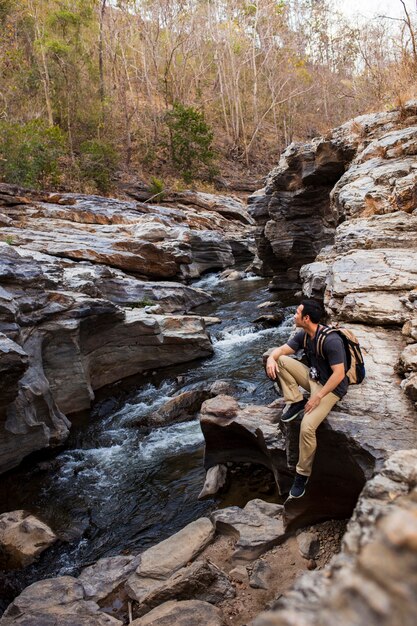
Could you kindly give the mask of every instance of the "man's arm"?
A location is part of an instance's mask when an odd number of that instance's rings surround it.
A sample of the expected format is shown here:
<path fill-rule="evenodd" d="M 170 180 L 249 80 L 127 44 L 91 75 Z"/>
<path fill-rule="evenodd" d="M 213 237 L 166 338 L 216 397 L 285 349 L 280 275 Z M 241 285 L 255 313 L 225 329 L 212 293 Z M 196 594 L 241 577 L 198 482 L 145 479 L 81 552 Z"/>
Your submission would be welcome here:
<path fill-rule="evenodd" d="M 287 355 L 291 355 L 295 353 L 295 350 L 291 348 L 287 343 L 281 346 L 274 349 L 268 357 L 266 364 L 266 372 L 269 378 L 275 380 L 279 371 L 277 361 L 280 356 Z"/>
<path fill-rule="evenodd" d="M 327 381 L 320 391 L 310 397 L 305 407 L 305 412 L 308 413 L 317 407 L 320 403 L 321 399 L 331 392 L 341 383 L 345 376 L 345 367 L 343 362 L 338 364 L 332 365 L 331 364 L 332 374 Z"/>

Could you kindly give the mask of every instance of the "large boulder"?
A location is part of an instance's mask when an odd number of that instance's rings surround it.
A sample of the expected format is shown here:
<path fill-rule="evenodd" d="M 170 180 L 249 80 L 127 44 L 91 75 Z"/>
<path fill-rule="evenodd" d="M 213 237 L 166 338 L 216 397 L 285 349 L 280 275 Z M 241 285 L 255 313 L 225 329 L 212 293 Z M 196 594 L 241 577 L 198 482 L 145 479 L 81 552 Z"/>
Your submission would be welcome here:
<path fill-rule="evenodd" d="M 127 593 L 138 602 L 142 602 L 148 597 L 149 593 L 161 587 L 161 581 L 165 581 L 191 561 L 211 542 L 214 536 L 214 526 L 208 518 L 200 518 L 165 540 L 150 548 L 141 554 L 137 568 L 127 581 L 126 586 Z"/>
<path fill-rule="evenodd" d="M 238 507 L 230 507 L 212 512 L 212 518 L 216 525 L 217 532 L 232 536 L 236 539 L 235 550 L 232 557 L 234 563 L 253 561 L 272 547 L 282 542 L 287 538 L 282 520 L 283 506 L 265 502 L 261 500 L 252 500 L 242 509 Z"/>
<path fill-rule="evenodd" d="M 0 565 L 2 569 L 15 569 L 27 566 L 33 562 L 39 555 L 56 541 L 57 537 L 47 525 L 32 515 L 22 510 L 0 514 Z"/>
<path fill-rule="evenodd" d="M 9 605 L 0 621 L 2 626 L 51 626 L 55 625 L 64 626 L 122 626 L 121 621 L 101 611 L 99 606 L 94 602 L 85 600 L 83 585 L 77 579 L 67 576 L 57 577 L 36 582 L 28 587 Z"/>
<path fill-rule="evenodd" d="M 140 590 L 140 594 L 136 594 L 135 587 L 128 584 L 127 591 L 130 597 L 139 604 L 135 609 L 135 614 L 142 615 L 165 602 L 172 600 L 197 600 L 217 604 L 227 599 L 235 597 L 235 590 L 226 574 L 207 560 L 199 560 L 186 567 L 182 568 L 174 573 L 168 578 L 160 581 L 146 591 Z"/>
<path fill-rule="evenodd" d="M 166 602 L 153 610 L 145 616 L 133 621 L 131 626 L 195 626 L 195 624 L 203 624 L 206 626 L 224 626 L 225 622 L 219 609 L 206 602 L 195 600 L 189 600 L 185 601 L 172 601 Z"/>
<path fill-rule="evenodd" d="M 182 421 L 191 420 L 200 409 L 203 402 L 214 395 L 209 390 L 201 389 L 192 389 L 183 392 L 169 399 L 156 411 L 151 414 L 147 420 L 147 423 L 158 425 Z"/>
<path fill-rule="evenodd" d="M 85 598 L 97 602 L 104 600 L 114 591 L 119 588 L 136 569 L 141 557 L 126 556 L 120 555 L 121 556 L 109 557 L 100 559 L 94 564 L 83 569 L 78 579 L 82 584 L 84 590 Z"/>

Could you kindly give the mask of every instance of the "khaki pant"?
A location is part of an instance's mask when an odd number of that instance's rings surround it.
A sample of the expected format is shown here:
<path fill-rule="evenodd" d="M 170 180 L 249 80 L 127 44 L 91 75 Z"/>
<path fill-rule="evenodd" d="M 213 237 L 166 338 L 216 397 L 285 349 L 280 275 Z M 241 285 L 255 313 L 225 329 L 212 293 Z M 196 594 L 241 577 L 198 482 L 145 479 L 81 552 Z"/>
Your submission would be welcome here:
<path fill-rule="evenodd" d="M 332 408 L 340 398 L 332 392 L 331 392 L 324 397 L 316 408 L 308 413 L 305 413 L 301 423 L 299 445 L 299 459 L 296 469 L 297 473 L 306 476 L 310 476 L 313 462 L 317 446 L 316 435 L 316 431 L 321 422 L 325 419 Z M 309 378 L 309 368 L 299 361 L 288 356 L 281 356 L 278 360 L 278 365 L 279 369 L 278 378 L 284 397 L 287 402 L 292 403 L 302 400 L 303 396 L 299 389 L 299 385 L 309 392 L 313 395 L 322 389 L 323 385 Z"/>

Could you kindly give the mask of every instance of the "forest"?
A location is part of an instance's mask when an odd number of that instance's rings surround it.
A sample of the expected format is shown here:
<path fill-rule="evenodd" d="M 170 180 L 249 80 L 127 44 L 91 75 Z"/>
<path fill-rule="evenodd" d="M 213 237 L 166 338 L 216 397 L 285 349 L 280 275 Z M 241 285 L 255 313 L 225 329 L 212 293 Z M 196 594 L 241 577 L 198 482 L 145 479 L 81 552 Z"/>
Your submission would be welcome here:
<path fill-rule="evenodd" d="M 305 141 L 359 114 L 396 107 L 416 95 L 417 54 L 415 14 L 403 0 L 394 0 L 401 7 L 401 16 L 395 19 L 381 15 L 367 22 L 343 16 L 336 1 L 327 0 L 81 0 L 0 0 L 0 180 L 34 188 L 110 193 L 120 180 L 142 180 L 158 193 L 168 185 L 172 187 L 195 184 L 208 188 L 248 177 L 261 177 L 276 163 L 283 148 L 292 141 Z"/>

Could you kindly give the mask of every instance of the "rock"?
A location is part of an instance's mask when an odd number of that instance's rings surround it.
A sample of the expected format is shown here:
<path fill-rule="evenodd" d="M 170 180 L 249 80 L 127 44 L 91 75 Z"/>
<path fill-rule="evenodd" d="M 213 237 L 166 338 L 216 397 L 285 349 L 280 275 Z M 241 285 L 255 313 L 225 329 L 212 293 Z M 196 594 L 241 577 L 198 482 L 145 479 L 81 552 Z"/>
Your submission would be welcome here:
<path fill-rule="evenodd" d="M 303 286 L 302 294 L 307 298 L 322 297 L 325 289 L 327 277 L 330 271 L 328 263 L 317 261 L 304 265 L 300 269 L 300 276 Z"/>
<path fill-rule="evenodd" d="M 203 319 L 206 326 L 210 326 L 212 325 L 219 324 L 223 321 L 220 318 L 211 316 L 205 316 L 201 318 Z"/>
<path fill-rule="evenodd" d="M 302 532 L 297 535 L 297 541 L 300 553 L 302 557 L 308 560 L 313 559 L 316 557 L 320 549 L 320 541 L 316 534 L 309 532 Z"/>
<path fill-rule="evenodd" d="M 4 569 L 13 569 L 25 567 L 33 562 L 39 555 L 56 541 L 57 537 L 47 525 L 35 517 L 22 510 L 0 514 L 0 555 L 1 567 Z"/>
<path fill-rule="evenodd" d="M 278 306 L 278 302 L 272 301 L 267 301 L 257 305 L 258 310 L 259 309 L 271 308 L 275 308 Z"/>
<path fill-rule="evenodd" d="M 210 392 L 206 390 L 200 390 L 196 389 L 194 390 L 186 391 L 175 396 L 166 402 L 156 411 L 150 415 L 149 420 L 151 424 L 165 424 L 180 421 L 191 420 L 200 409 L 203 402 L 212 397 Z"/>
<path fill-rule="evenodd" d="M 135 574 L 143 578 L 165 579 L 193 559 L 212 541 L 214 534 L 214 527 L 211 521 L 207 518 L 203 517 L 189 524 L 181 530 L 170 537 L 142 553 L 140 562 Z"/>
<path fill-rule="evenodd" d="M 277 414 L 276 409 L 252 405 L 248 405 L 241 408 L 233 398 L 220 396 L 203 404 L 200 419 L 201 428 L 205 439 L 205 449 L 204 466 L 206 471 L 219 464 L 225 464 L 229 462 L 250 462 L 264 465 L 272 471 L 279 489 L 286 489 L 286 483 L 280 480 L 280 470 L 287 474 L 284 437 L 278 431 L 273 422 Z M 223 411 L 224 407 L 231 416 L 225 417 Z M 218 398 L 222 399 L 215 403 Z"/>
<path fill-rule="evenodd" d="M 197 600 L 217 604 L 228 598 L 235 597 L 235 591 L 226 574 L 208 561 L 197 561 L 187 567 L 182 568 L 165 580 L 161 581 L 147 593 L 140 589 L 138 594 L 133 584 L 128 583 L 126 587 L 128 593 L 131 598 L 139 603 L 136 613 L 142 615 L 154 608 L 170 600 Z"/>
<path fill-rule="evenodd" d="M 131 626 L 194 626 L 197 624 L 203 624 L 206 626 L 224 626 L 224 622 L 220 610 L 208 603 L 195 600 L 178 602 L 174 601 L 167 602 L 154 609 L 145 616 L 131 622 Z"/>
<path fill-rule="evenodd" d="M 269 315 L 265 314 L 260 316 L 253 320 L 253 323 L 262 325 L 267 328 L 272 327 L 278 326 L 283 320 L 285 316 L 283 311 L 278 314 Z"/>
<path fill-rule="evenodd" d="M 201 416 L 206 417 L 204 416 L 215 415 L 221 418 L 227 419 L 236 415 L 239 409 L 239 405 L 235 399 L 225 395 L 217 395 L 216 397 L 203 403 L 201 407 Z"/>
<path fill-rule="evenodd" d="M 227 476 L 227 466 L 220 464 L 209 468 L 206 473 L 206 477 L 204 485 L 198 497 L 199 500 L 203 499 L 216 494 L 221 488 L 225 485 Z"/>
<path fill-rule="evenodd" d="M 180 206 L 168 208 L 81 194 L 62 194 L 58 196 L 41 197 L 41 201 L 37 201 L 36 195 L 29 193 L 33 198 L 18 206 L 10 200 L 2 210 L 6 217 L 12 220 L 12 224 L 5 227 L 5 236 L 13 237 L 16 244 L 30 250 L 67 258 L 105 264 L 122 270 L 160 279 L 198 275 L 207 269 L 224 268 L 234 264 L 235 258 L 231 241 L 237 245 L 237 257 L 241 256 L 243 246 L 250 259 L 249 246 L 241 243 L 252 231 L 252 220 L 240 201 L 226 198 L 216 204 L 214 195 L 207 203 L 207 210 L 201 209 L 195 202 L 195 208 L 188 206 L 184 212 Z M 229 205 L 225 212 L 226 218 L 221 215 L 224 205 Z M 23 218 L 19 223 L 15 218 Z"/>
<path fill-rule="evenodd" d="M 393 112 L 360 117 L 330 132 L 326 138 L 316 138 L 305 144 L 291 144 L 284 152 L 277 167 L 267 177 L 265 188 L 249 198 L 249 211 L 257 223 L 256 239 L 262 264 L 261 271 L 265 276 L 274 273 L 274 286 L 279 289 L 299 286 L 298 271 L 303 264 L 312 262 L 324 244 L 332 244 L 337 222 L 342 218 L 391 213 L 395 211 L 410 212 L 415 208 L 415 176 L 413 156 L 416 144 L 415 126 L 407 127 L 407 119 L 414 120 L 414 114 L 411 108 L 404 114 L 398 109 Z M 305 292 L 314 295 L 321 289 L 324 277 L 322 267 L 320 278 L 317 267 L 315 271 L 316 284 L 305 288 Z M 362 128 L 359 134 L 354 128 Z"/>
<path fill-rule="evenodd" d="M 402 388 L 410 399 L 415 403 L 417 402 L 417 374 L 412 374 L 402 382 Z"/>
<path fill-rule="evenodd" d="M 272 270 L 274 274 L 274 287 L 281 289 L 291 289 L 299 287 L 298 272 L 301 265 L 312 261 L 324 244 L 332 242 L 335 224 L 330 206 L 329 191 L 344 172 L 346 163 L 351 159 L 354 153 L 352 147 L 332 138 L 328 140 L 318 138 L 307 144 L 291 144 L 282 154 L 279 164 L 268 176 L 264 190 L 249 198 L 249 211 L 256 221 L 258 226 L 256 237 L 259 256 L 263 262 L 262 273 L 267 274 Z"/>
<path fill-rule="evenodd" d="M 16 398 L 18 391 L 18 382 L 28 368 L 29 357 L 19 345 L 9 339 L 0 332 L 0 400 L 1 406 L 5 407 Z"/>
<path fill-rule="evenodd" d="M 406 336 L 407 337 L 409 337 L 415 341 L 417 341 L 417 318 L 415 318 L 407 320 L 402 329 L 402 334 Z"/>
<path fill-rule="evenodd" d="M 257 589 L 269 589 L 269 582 L 273 575 L 273 571 L 270 565 L 265 561 L 261 559 L 258 559 L 253 566 L 252 572 L 250 576 L 249 583 L 250 587 Z"/>
<path fill-rule="evenodd" d="M 342 298 L 351 293 L 367 291 L 406 291 L 414 287 L 416 278 L 417 270 L 415 266 L 417 254 L 412 251 L 407 251 L 399 249 L 385 249 L 364 252 L 360 251 L 352 251 L 337 259 L 333 263 L 332 274 L 328 282 L 328 287 L 334 298 Z"/>
<path fill-rule="evenodd" d="M 412 344 L 405 347 L 400 356 L 399 360 L 397 364 L 397 369 L 400 373 L 413 372 L 417 371 L 417 344 Z"/>
<path fill-rule="evenodd" d="M 267 550 L 285 540 L 286 536 L 281 516 L 282 512 L 282 506 L 269 504 L 259 500 L 252 500 L 242 510 L 238 507 L 231 507 L 218 510 L 211 514 L 216 526 L 217 533 L 229 534 L 237 539 L 234 552 L 232 558 L 235 563 L 251 561 L 258 557 Z"/>
<path fill-rule="evenodd" d="M 127 579 L 133 572 L 137 568 L 140 557 L 126 556 L 117 556 L 99 559 L 94 565 L 84 568 L 78 578 L 79 582 L 81 582 L 84 589 L 85 598 L 97 602 L 104 599 Z"/>
<path fill-rule="evenodd" d="M 218 213 L 229 219 L 236 219 L 246 224 L 255 224 L 248 213 L 245 205 L 235 196 L 225 196 L 188 190 L 181 192 L 175 192 L 170 194 L 169 200 L 178 203 L 190 205 L 197 209 L 203 209 L 213 211 Z"/>
<path fill-rule="evenodd" d="M 69 415 L 89 408 L 97 389 L 132 375 L 211 354 L 213 349 L 202 317 L 170 316 L 173 312 L 184 313 L 213 299 L 203 291 L 172 281 L 198 275 L 209 269 L 225 269 L 239 260 L 253 257 L 253 221 L 239 199 L 190 192 L 182 194 L 170 207 L 78 194 L 51 194 L 20 189 L 16 186 L 0 183 L 0 200 L 4 239 L 13 238 L 13 246 L 0 242 L 0 331 L 0 356 L 3 387 L 0 391 L 0 472 L 10 469 L 33 451 L 63 443 L 68 435 Z M 188 205 L 184 211 L 178 202 Z M 166 277 L 169 282 L 155 282 Z"/>
<path fill-rule="evenodd" d="M 13 220 L 2 213 L 0 213 L 0 225 L 3 226 L 9 226 L 13 224 Z"/>
<path fill-rule="evenodd" d="M 46 626 L 58 624 L 62 626 L 122 626 L 122 622 L 101 611 L 98 605 L 94 602 L 84 600 L 84 592 L 82 584 L 74 578 L 67 576 L 43 580 L 35 583 L 26 588 L 7 608 L 1 620 L 2 626 L 20 625 L 25 626 Z"/>
<path fill-rule="evenodd" d="M 214 396 L 223 395 L 231 395 L 237 391 L 237 388 L 234 382 L 232 382 L 225 380 L 217 380 L 209 386 L 209 390 Z"/>
<path fill-rule="evenodd" d="M 0 334 L 0 369 L 2 373 L 0 388 L 0 472 L 12 468 L 33 451 L 63 443 L 68 435 L 70 423 L 66 416 L 90 407 L 96 389 L 141 372 L 211 354 L 213 349 L 202 318 L 195 316 L 145 314 L 143 307 L 123 309 L 102 295 L 105 290 L 117 302 L 133 301 L 143 290 L 143 281 L 135 291 L 133 278 L 128 279 L 123 289 L 123 276 L 110 269 L 81 263 L 74 269 L 74 263 L 55 259 L 47 255 L 36 253 L 34 259 L 27 251 L 0 244 L 0 327 L 14 339 Z M 159 296 L 171 299 L 170 307 L 176 308 L 172 299 L 175 293 L 180 308 L 201 300 L 198 290 L 181 293 L 175 286 L 163 288 Z"/>
<path fill-rule="evenodd" d="M 414 624 L 417 607 L 417 598 L 415 592 L 415 562 L 417 546 L 417 491 L 417 449 L 411 450 L 400 450 L 389 456 L 380 472 L 368 482 L 359 499 L 343 540 L 341 554 L 334 557 L 326 570 L 307 572 L 297 580 L 293 588 L 275 603 L 274 610 L 260 615 L 254 620 L 254 626 L 276 626 L 305 624 L 311 626 L 330 626 L 336 618 L 341 626 L 366 623 L 372 625 L 401 623 Z"/>
<path fill-rule="evenodd" d="M 248 581 L 248 572 L 246 567 L 242 565 L 240 565 L 230 570 L 229 575 L 229 576 L 231 580 L 239 583 L 243 583 Z"/>
<path fill-rule="evenodd" d="M 226 270 L 220 274 L 220 278 L 224 280 L 229 281 L 242 280 L 245 276 L 245 272 L 241 271 L 233 270 Z"/>

